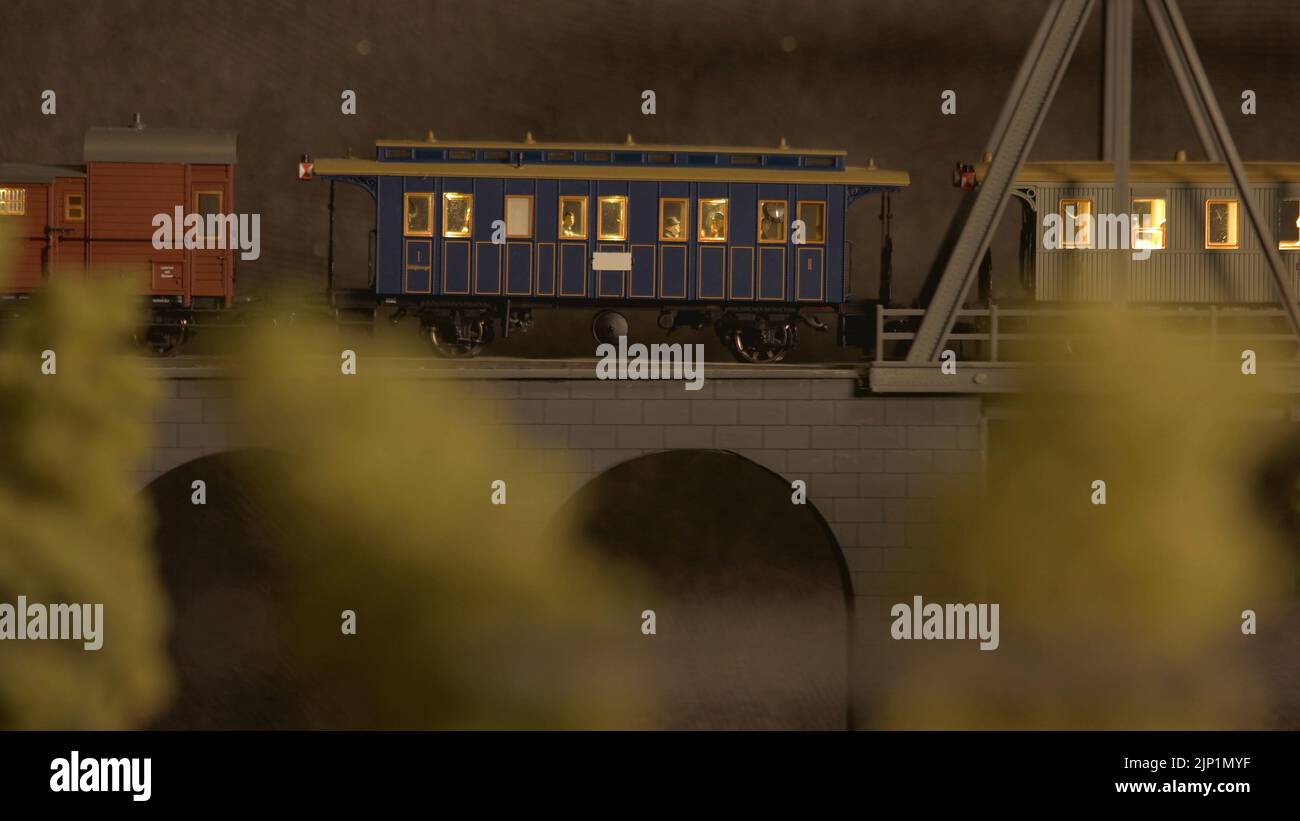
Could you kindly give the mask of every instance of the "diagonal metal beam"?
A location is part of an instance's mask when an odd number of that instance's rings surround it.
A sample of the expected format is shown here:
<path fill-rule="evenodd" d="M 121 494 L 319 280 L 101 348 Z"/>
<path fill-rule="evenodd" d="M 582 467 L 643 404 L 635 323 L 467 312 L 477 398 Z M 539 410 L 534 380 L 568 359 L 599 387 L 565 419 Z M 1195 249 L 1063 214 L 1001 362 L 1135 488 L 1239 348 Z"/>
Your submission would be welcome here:
<path fill-rule="evenodd" d="M 992 162 L 979 189 L 969 217 L 957 241 L 909 351 L 907 361 L 915 363 L 938 360 L 981 261 L 990 243 L 993 232 L 1005 208 L 1014 181 L 1027 157 L 1091 12 L 1096 0 L 1059 0 L 1047 12 L 1051 22 L 1040 42 L 1036 41 L 1027 53 L 1021 71 L 1024 77 L 1024 84 L 999 138 L 995 130 Z"/>
<path fill-rule="evenodd" d="M 1129 184 L 1129 173 L 1131 146 L 1131 73 L 1133 0 L 1105 0 L 1105 34 L 1103 92 L 1103 159 L 1113 164 L 1111 213 L 1129 215 L 1131 202 Z M 1121 242 L 1120 248 L 1108 251 L 1107 258 L 1111 300 L 1121 304 L 1127 302 L 1130 254 Z"/>
<path fill-rule="evenodd" d="M 1211 136 L 1216 149 L 1227 167 L 1255 237 L 1265 255 L 1293 333 L 1300 342 L 1300 308 L 1270 226 L 1263 218 L 1258 205 L 1250 194 L 1244 167 L 1213 93 L 1187 28 L 1175 0 L 1145 0 L 1153 20 L 1161 16 L 1164 21 L 1156 26 L 1168 25 L 1172 37 L 1166 47 L 1174 49 L 1166 54 L 1172 64 L 1180 60 L 1187 66 L 1197 104 L 1206 113 Z"/>
<path fill-rule="evenodd" d="M 1017 101 L 1021 98 L 1034 62 L 1026 57 L 1022 62 L 1014 79 L 1009 94 L 1005 100 L 984 153 L 994 155 L 1004 137 L 1007 125 L 1015 111 Z M 1041 20 L 1027 53 L 1031 55 L 1040 53 L 1051 28 L 1051 24 L 1060 11 L 1061 0 L 1051 0 L 1050 6 Z"/>

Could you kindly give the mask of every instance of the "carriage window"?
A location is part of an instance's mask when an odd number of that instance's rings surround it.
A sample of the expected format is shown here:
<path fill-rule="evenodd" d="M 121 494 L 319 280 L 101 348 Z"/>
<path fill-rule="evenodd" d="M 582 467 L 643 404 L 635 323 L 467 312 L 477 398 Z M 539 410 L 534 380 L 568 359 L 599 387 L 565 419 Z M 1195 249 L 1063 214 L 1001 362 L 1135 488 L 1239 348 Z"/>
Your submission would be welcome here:
<path fill-rule="evenodd" d="M 433 194 L 429 193 L 406 193 L 405 198 L 404 236 L 432 236 L 432 226 L 431 215 Z"/>
<path fill-rule="evenodd" d="M 727 238 L 728 220 L 728 200 L 723 198 L 717 199 L 699 199 L 698 239 L 703 242 L 725 242 Z"/>
<path fill-rule="evenodd" d="M 602 240 L 614 240 L 621 241 L 626 240 L 627 198 L 623 196 L 606 196 L 599 198 L 599 215 L 598 238 Z"/>
<path fill-rule="evenodd" d="M 206 238 L 215 240 L 215 236 L 207 233 L 208 229 L 220 231 L 216 221 L 208 219 L 208 217 L 222 214 L 222 192 L 214 190 L 195 192 L 195 212 L 202 217 Z"/>
<path fill-rule="evenodd" d="M 513 238 L 527 238 L 532 236 L 532 215 L 533 197 L 528 195 L 506 195 L 505 200 L 506 236 Z"/>
<path fill-rule="evenodd" d="M 1166 245 L 1166 200 L 1162 198 L 1140 198 L 1133 201 L 1133 214 L 1138 219 L 1131 227 L 1132 239 L 1131 248 L 1136 249 L 1164 249 Z"/>
<path fill-rule="evenodd" d="M 17 188 L 0 188 L 0 216 L 25 216 L 25 189 Z"/>
<path fill-rule="evenodd" d="M 64 220 L 70 222 L 80 222 L 84 221 L 84 195 L 78 194 L 66 194 L 64 200 Z"/>
<path fill-rule="evenodd" d="M 1227 249 L 1238 248 L 1238 204 L 1236 200 L 1206 200 L 1205 217 L 1205 248 L 1210 249 L 1218 248 Z"/>
<path fill-rule="evenodd" d="M 1060 247 L 1066 249 L 1091 249 L 1092 200 L 1062 198 L 1059 203 L 1062 235 Z"/>
<path fill-rule="evenodd" d="M 587 198 L 583 196 L 561 196 L 560 200 L 559 229 L 560 236 L 564 238 L 583 239 L 587 238 Z"/>
<path fill-rule="evenodd" d="M 786 241 L 787 235 L 787 203 L 783 200 L 759 200 L 758 233 L 760 243 L 782 243 Z"/>
<path fill-rule="evenodd" d="M 442 205 L 443 237 L 463 237 L 470 236 L 472 229 L 472 219 L 473 199 L 472 194 L 462 193 L 444 192 Z"/>
<path fill-rule="evenodd" d="M 1279 250 L 1300 250 L 1300 199 L 1282 200 L 1280 232 L 1279 230 Z"/>
<path fill-rule="evenodd" d="M 662 198 L 660 202 L 659 225 L 659 237 L 661 241 L 686 241 L 688 234 L 688 200 L 684 198 Z"/>
<path fill-rule="evenodd" d="M 222 192 L 218 191 L 199 191 L 195 193 L 195 212 L 205 217 L 222 213 Z"/>
<path fill-rule="evenodd" d="M 821 243 L 825 241 L 825 202 L 799 202 L 798 207 L 798 218 L 805 224 L 805 243 Z"/>

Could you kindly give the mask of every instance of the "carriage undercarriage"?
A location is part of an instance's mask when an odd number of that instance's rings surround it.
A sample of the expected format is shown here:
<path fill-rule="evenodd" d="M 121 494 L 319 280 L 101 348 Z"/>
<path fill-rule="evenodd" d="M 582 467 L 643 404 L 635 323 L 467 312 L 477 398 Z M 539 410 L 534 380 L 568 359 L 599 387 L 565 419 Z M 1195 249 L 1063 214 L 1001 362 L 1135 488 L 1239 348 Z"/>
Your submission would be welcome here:
<path fill-rule="evenodd" d="M 594 343 L 616 345 L 620 337 L 629 337 L 630 325 L 623 311 L 649 307 L 642 304 L 610 306 L 608 302 L 585 304 L 506 300 L 502 302 L 440 301 L 399 304 L 388 319 L 394 326 L 410 315 L 419 318 L 419 332 L 436 354 L 454 358 L 476 356 L 497 337 L 529 332 L 534 327 L 534 310 L 552 308 L 592 311 L 591 331 Z M 801 324 L 823 332 L 831 327 L 812 311 L 825 314 L 835 312 L 834 306 L 818 306 L 810 312 L 785 306 L 775 311 L 695 303 L 659 305 L 656 323 L 667 335 L 684 328 L 697 331 L 712 327 L 720 341 L 737 361 L 757 364 L 779 362 L 797 346 Z M 341 322 L 346 315 L 364 324 L 357 314 L 373 316 L 376 308 L 345 304 L 335 308 Z"/>

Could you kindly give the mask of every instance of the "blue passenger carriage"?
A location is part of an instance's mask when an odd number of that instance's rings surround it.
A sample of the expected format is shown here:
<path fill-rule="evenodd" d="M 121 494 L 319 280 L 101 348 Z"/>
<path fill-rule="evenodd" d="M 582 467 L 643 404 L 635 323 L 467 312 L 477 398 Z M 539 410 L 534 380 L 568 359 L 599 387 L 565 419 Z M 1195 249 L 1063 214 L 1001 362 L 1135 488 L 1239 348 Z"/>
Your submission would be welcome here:
<path fill-rule="evenodd" d="M 618 144 L 512 142 L 443 142 L 430 138 L 423 141 L 378 141 L 374 159 L 320 159 L 311 166 L 314 176 L 360 185 L 375 199 L 374 297 L 421 317 L 423 331 L 445 353 L 475 353 L 500 324 L 503 332 L 528 328 L 535 307 L 581 306 L 596 313 L 592 329 L 598 340 L 612 341 L 627 331 L 624 307 L 657 307 L 662 328 L 713 325 L 740 360 L 774 361 L 794 346 L 800 322 L 825 328 L 818 314 L 836 316 L 849 294 L 845 224 L 848 205 L 864 195 L 897 191 L 909 184 L 906 172 L 848 166 L 844 151 L 739 147 Z"/>

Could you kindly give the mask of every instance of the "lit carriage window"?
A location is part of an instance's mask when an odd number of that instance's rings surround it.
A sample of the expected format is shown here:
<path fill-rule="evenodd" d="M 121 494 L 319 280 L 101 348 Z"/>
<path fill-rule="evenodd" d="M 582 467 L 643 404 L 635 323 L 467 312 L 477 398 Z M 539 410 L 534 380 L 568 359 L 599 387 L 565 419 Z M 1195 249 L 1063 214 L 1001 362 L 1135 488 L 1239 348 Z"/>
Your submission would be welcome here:
<path fill-rule="evenodd" d="M 1300 199 L 1282 200 L 1281 209 L 1281 221 L 1279 235 L 1279 250 L 1300 250 Z"/>
<path fill-rule="evenodd" d="M 80 194 L 66 194 L 64 198 L 64 220 L 70 222 L 80 222 L 84 221 L 84 196 Z"/>
<path fill-rule="evenodd" d="M 472 194 L 463 193 L 444 192 L 442 205 L 443 237 L 463 237 L 470 236 L 472 228 L 472 221 L 473 199 Z"/>
<path fill-rule="evenodd" d="M 0 188 L 0 216 L 25 216 L 25 189 L 17 188 Z"/>
<path fill-rule="evenodd" d="M 598 225 L 598 238 L 602 240 L 626 241 L 627 209 L 628 205 L 626 196 L 605 196 L 599 198 Z"/>
<path fill-rule="evenodd" d="M 798 219 L 804 223 L 805 229 L 805 243 L 823 243 L 825 239 L 825 210 L 826 206 L 824 202 L 809 201 L 798 203 Z"/>
<path fill-rule="evenodd" d="M 760 243 L 784 243 L 787 238 L 787 203 L 783 200 L 760 200 L 758 206 L 758 235 Z"/>
<path fill-rule="evenodd" d="M 583 239 L 587 238 L 587 198 L 583 196 L 561 196 L 559 212 L 559 233 L 562 238 Z"/>
<path fill-rule="evenodd" d="M 489 149 L 481 152 L 481 159 L 488 162 L 507 162 L 511 159 L 509 150 Z"/>
<path fill-rule="evenodd" d="M 454 160 L 471 161 L 477 159 L 477 155 L 474 150 L 466 149 L 452 149 L 447 152 L 448 159 Z"/>
<path fill-rule="evenodd" d="M 404 205 L 404 236 L 432 236 L 433 231 L 432 220 L 432 193 L 406 193 Z"/>
<path fill-rule="evenodd" d="M 533 199 L 531 195 L 507 195 L 505 198 L 506 236 L 512 238 L 527 238 L 532 236 L 532 215 Z"/>
<path fill-rule="evenodd" d="M 593 162 L 611 162 L 611 156 L 610 152 L 600 151 L 588 151 L 584 153 L 584 161 Z"/>
<path fill-rule="evenodd" d="M 756 155 L 734 154 L 730 156 L 730 165 L 759 165 L 762 159 Z"/>
<path fill-rule="evenodd" d="M 1131 225 L 1132 241 L 1130 246 L 1134 249 L 1164 249 L 1166 245 L 1166 200 L 1162 198 L 1139 198 L 1133 200 L 1133 214 L 1138 220 Z"/>
<path fill-rule="evenodd" d="M 216 235 L 208 234 L 208 230 L 219 230 L 216 220 L 210 220 L 209 216 L 215 216 L 223 214 L 222 203 L 223 192 L 216 190 L 195 191 L 195 212 L 202 217 L 206 238 L 215 239 Z"/>
<path fill-rule="evenodd" d="M 727 238 L 728 224 L 728 200 L 724 198 L 699 199 L 698 232 L 698 239 L 702 242 L 725 242 Z"/>
<path fill-rule="evenodd" d="M 678 242 L 685 242 L 688 237 L 688 198 L 661 198 L 659 214 L 659 237 L 661 241 Z"/>
<path fill-rule="evenodd" d="M 654 152 L 645 154 L 645 161 L 649 163 L 655 163 L 660 164 L 673 162 L 673 154 L 669 153 Z"/>
<path fill-rule="evenodd" d="M 550 151 L 546 153 L 546 160 L 556 162 L 573 162 L 575 158 L 575 153 L 571 151 Z"/>
<path fill-rule="evenodd" d="M 1087 249 L 1092 247 L 1091 235 L 1093 214 L 1091 200 L 1064 198 L 1059 203 L 1062 236 L 1060 247 L 1066 249 Z"/>
<path fill-rule="evenodd" d="M 1205 210 L 1205 248 L 1210 249 L 1234 249 L 1238 247 L 1238 202 L 1234 200 L 1211 199 L 1206 201 Z"/>
<path fill-rule="evenodd" d="M 819 168 L 831 168 L 835 166 L 835 158 L 831 157 L 806 157 L 804 160 L 804 167 Z"/>

